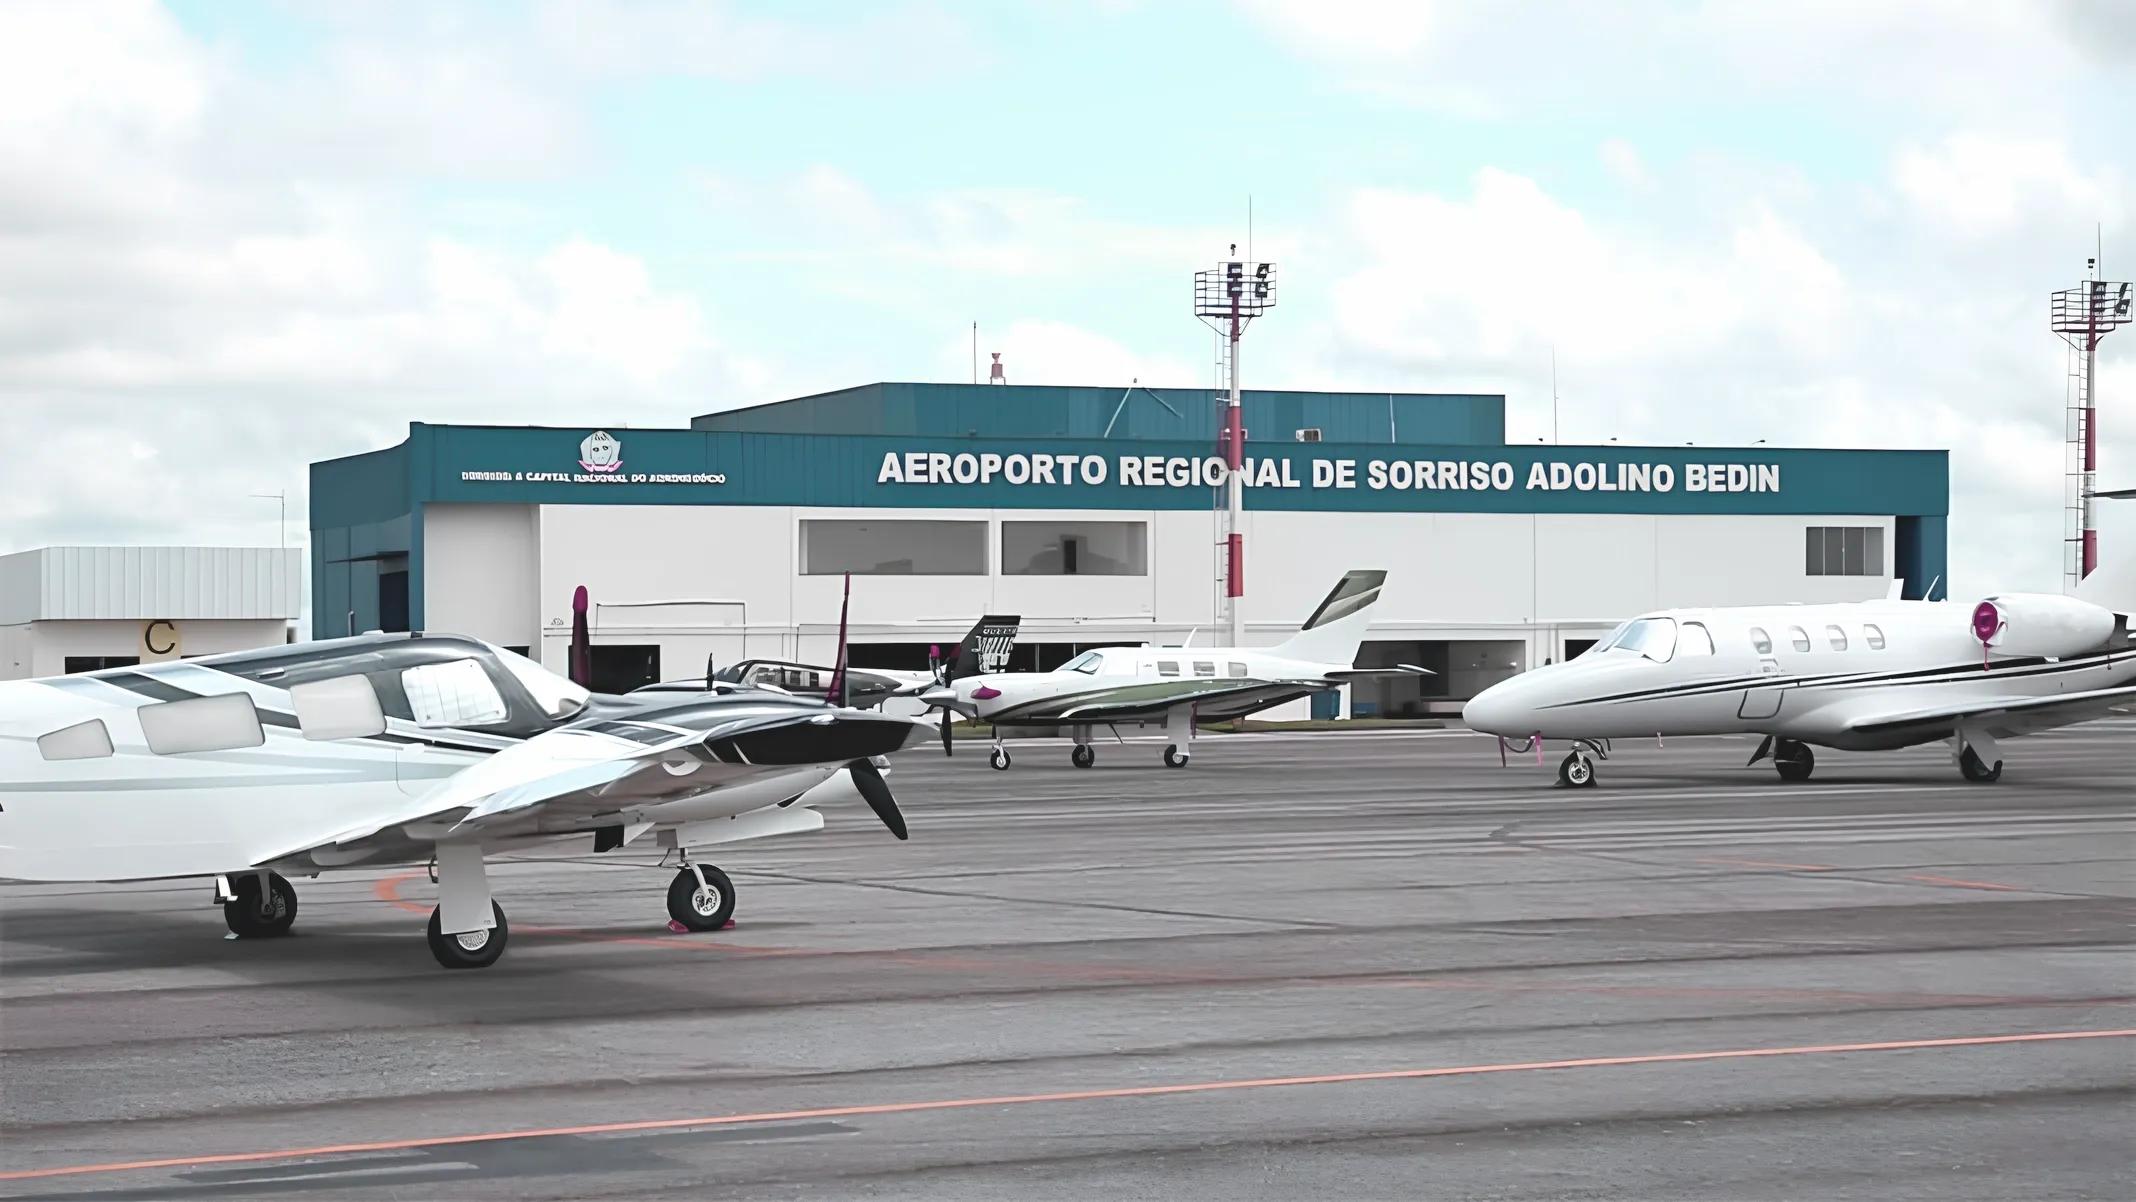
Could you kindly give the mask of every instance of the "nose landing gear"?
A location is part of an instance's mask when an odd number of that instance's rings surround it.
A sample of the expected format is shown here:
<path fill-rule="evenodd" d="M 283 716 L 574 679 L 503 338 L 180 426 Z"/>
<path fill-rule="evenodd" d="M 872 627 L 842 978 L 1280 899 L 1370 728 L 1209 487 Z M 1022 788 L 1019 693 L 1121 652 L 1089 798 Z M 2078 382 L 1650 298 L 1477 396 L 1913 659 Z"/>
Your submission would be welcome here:
<path fill-rule="evenodd" d="M 247 872 L 228 883 L 229 898 L 223 903 L 226 924 L 231 933 L 241 938 L 264 938 L 285 935 L 291 929 L 298 907 L 296 892 L 290 882 L 278 873 Z"/>
<path fill-rule="evenodd" d="M 1583 739 L 1574 741 L 1573 748 L 1560 763 L 1558 771 L 1559 786 L 1573 788 L 1591 788 L 1596 782 L 1595 759 L 1608 759 L 1608 741 Z"/>

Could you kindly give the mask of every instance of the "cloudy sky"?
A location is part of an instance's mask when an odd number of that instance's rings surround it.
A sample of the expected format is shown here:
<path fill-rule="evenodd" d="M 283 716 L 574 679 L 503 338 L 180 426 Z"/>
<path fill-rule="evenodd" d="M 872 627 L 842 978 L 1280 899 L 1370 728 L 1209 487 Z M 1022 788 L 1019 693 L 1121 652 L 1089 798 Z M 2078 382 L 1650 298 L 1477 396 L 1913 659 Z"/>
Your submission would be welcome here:
<path fill-rule="evenodd" d="M 287 490 L 299 540 L 306 463 L 397 442 L 409 421 L 671 425 L 708 410 L 878 379 L 966 379 L 971 321 L 1019 382 L 1206 385 L 1210 337 L 1185 308 L 1191 273 L 1245 238 L 1250 194 L 1255 252 L 1282 263 L 1282 305 L 1251 334 L 1246 365 L 1255 386 L 1506 392 L 1512 438 L 1548 436 L 1554 350 L 1564 440 L 1946 447 L 1953 451 L 1953 591 L 2058 586 L 2065 355 L 2045 326 L 2048 293 L 2076 283 L 2101 227 L 2110 277 L 2136 276 L 2136 6 L 2118 0 L 1476 3 L 1435 0 L 1066 0 L 837 3 L 11 3 L 0 24 L 0 552 L 58 542 L 275 543 L 275 504 L 250 495 Z M 2102 379 L 2105 484 L 2136 485 L 2136 329 L 2106 342 Z M 2107 552 L 2136 553 L 2134 513 L 2107 515 Z"/>

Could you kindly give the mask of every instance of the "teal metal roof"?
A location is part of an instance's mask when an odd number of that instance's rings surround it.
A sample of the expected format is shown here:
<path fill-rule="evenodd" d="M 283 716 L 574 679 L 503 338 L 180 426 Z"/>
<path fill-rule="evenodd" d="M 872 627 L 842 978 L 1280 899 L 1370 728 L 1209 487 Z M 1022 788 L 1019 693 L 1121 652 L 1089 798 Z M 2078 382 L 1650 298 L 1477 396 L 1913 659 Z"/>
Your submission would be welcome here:
<path fill-rule="evenodd" d="M 1173 388 L 989 385 L 884 382 L 700 416 L 690 422 L 694 430 L 799 434 L 842 433 L 983 439 L 1053 438 L 1214 442 L 1219 428 L 1218 393 L 1208 388 Z M 1499 395 L 1246 390 L 1242 396 L 1248 441 L 1290 441 L 1300 429 L 1318 429 L 1325 441 L 1410 445 L 1463 446 L 1499 445 L 1504 439 L 1504 397 Z"/>

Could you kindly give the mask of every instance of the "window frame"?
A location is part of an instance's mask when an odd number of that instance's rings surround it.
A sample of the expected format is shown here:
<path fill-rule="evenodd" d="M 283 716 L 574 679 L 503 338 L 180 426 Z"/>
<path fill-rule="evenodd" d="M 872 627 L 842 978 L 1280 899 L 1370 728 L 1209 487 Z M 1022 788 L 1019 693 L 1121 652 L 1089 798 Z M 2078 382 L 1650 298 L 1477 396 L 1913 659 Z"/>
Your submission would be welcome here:
<path fill-rule="evenodd" d="M 1837 623 L 1827 625 L 1826 632 L 1827 640 L 1832 650 L 1836 652 L 1846 652 L 1849 648 L 1849 638 L 1844 628 Z"/>
<path fill-rule="evenodd" d="M 1787 628 L 1790 635 L 1790 644 L 1797 653 L 1810 653 L 1813 649 L 1813 642 L 1805 628 L 1799 625 L 1791 625 Z"/>
<path fill-rule="evenodd" d="M 1761 656 L 1769 656 L 1773 654 L 1774 643 L 1770 635 L 1762 626 L 1751 626 L 1749 630 L 1752 645 L 1755 652 Z"/>
<path fill-rule="evenodd" d="M 1678 623 L 1677 652 L 1683 654 L 1710 657 L 1717 654 L 1717 647 L 1710 630 L 1703 621 L 1685 620 Z M 1696 629 L 1702 642 L 1702 648 L 1686 648 L 1685 631 Z"/>
<path fill-rule="evenodd" d="M 1879 651 L 1884 650 L 1887 644 L 1886 638 L 1880 626 L 1873 623 L 1864 623 L 1864 641 L 1870 650 Z"/>

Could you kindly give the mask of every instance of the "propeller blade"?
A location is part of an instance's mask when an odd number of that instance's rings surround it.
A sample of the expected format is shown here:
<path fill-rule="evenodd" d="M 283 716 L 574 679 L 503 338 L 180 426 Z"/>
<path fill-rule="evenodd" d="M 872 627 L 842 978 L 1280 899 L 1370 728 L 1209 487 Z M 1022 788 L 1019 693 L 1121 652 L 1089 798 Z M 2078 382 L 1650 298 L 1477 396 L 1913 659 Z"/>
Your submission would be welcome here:
<path fill-rule="evenodd" d="M 900 841 L 909 838 L 906 824 L 886 781 L 871 760 L 861 759 L 851 762 L 849 769 L 854 785 L 864 800 L 892 834 Z"/>
<path fill-rule="evenodd" d="M 588 589 L 582 585 L 575 588 L 572 601 L 572 618 L 567 663 L 567 675 L 574 683 L 586 688 L 591 687 L 590 639 L 588 621 L 590 602 Z"/>
<path fill-rule="evenodd" d="M 842 603 L 835 660 L 826 694 L 826 702 L 832 706 L 843 707 L 848 705 L 848 666 L 847 623 L 850 599 L 850 572 L 845 576 L 845 597 Z"/>
<path fill-rule="evenodd" d="M 940 727 L 941 740 L 945 756 L 953 756 L 952 711 L 945 707 L 941 712 Z"/>

